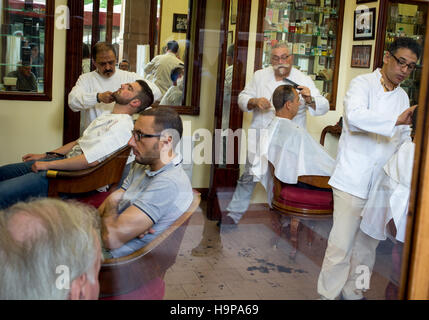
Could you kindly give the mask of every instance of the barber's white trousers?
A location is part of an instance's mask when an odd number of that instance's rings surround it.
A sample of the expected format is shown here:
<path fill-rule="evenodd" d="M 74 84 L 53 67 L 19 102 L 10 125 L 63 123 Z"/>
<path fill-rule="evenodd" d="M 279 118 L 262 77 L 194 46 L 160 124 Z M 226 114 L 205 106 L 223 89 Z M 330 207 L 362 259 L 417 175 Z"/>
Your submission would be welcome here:
<path fill-rule="evenodd" d="M 375 260 L 376 249 L 378 245 L 379 241 L 368 236 L 360 230 L 361 212 L 367 200 L 350 195 L 333 187 L 334 212 L 333 213 L 333 225 L 329 237 L 326 251 L 318 281 L 318 293 L 323 298 L 332 300 L 337 298 L 342 293 L 343 298 L 351 300 L 360 299 L 363 297 L 362 292 L 369 289 L 369 281 Z"/>
<path fill-rule="evenodd" d="M 226 209 L 228 212 L 228 216 L 232 218 L 237 224 L 247 210 L 249 206 L 252 195 L 255 187 L 257 183 L 253 181 L 254 176 L 250 174 L 250 162 L 246 161 L 245 169 L 243 173 L 239 179 L 231 201 Z"/>

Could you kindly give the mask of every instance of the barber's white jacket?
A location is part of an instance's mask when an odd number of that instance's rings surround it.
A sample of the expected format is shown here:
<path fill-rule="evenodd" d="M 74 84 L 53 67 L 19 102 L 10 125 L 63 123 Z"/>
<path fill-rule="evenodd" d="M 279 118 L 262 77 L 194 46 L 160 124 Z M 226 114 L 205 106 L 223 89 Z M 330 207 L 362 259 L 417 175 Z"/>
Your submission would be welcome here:
<path fill-rule="evenodd" d="M 385 92 L 380 81 L 381 74 L 378 68 L 372 73 L 358 76 L 352 80 L 344 100 L 344 114 L 343 129 L 339 142 L 335 168 L 329 183 L 333 187 L 363 199 L 367 199 L 369 190 L 374 179 L 388 160 L 404 141 L 410 141 L 410 126 L 405 125 L 395 126 L 398 116 L 409 107 L 409 99 L 405 91 L 399 87 L 389 92 Z"/>
<path fill-rule="evenodd" d="M 256 71 L 252 79 L 245 87 L 243 91 L 239 94 L 238 101 L 238 105 L 243 112 L 249 112 L 247 107 L 248 101 L 252 98 L 259 98 L 264 97 L 270 101 L 274 90 L 279 86 L 287 83 L 283 81 L 276 81 L 273 68 L 272 66 Z M 308 110 L 312 116 L 318 116 L 323 115 L 329 111 L 329 103 L 327 99 L 321 95 L 319 91 L 315 86 L 311 78 L 295 68 L 292 68 L 290 74 L 287 78 L 300 85 L 306 86 L 310 89 L 312 97 L 314 97 L 316 106 L 316 111 L 307 105 L 306 105 L 304 100 L 300 95 L 300 105 L 297 115 L 291 120 L 300 127 L 306 129 L 306 111 Z M 265 112 L 258 109 L 251 110 L 253 113 L 251 128 L 266 128 L 275 116 L 275 110 L 273 106 Z"/>
<path fill-rule="evenodd" d="M 105 78 L 95 71 L 83 74 L 80 76 L 72 90 L 69 94 L 68 99 L 69 107 L 76 112 L 81 111 L 81 134 L 88 127 L 91 122 L 103 113 L 109 113 L 113 110 L 114 104 L 97 103 L 97 93 L 102 93 L 108 91 L 113 92 L 120 88 L 122 84 L 133 82 L 139 79 L 143 80 L 143 77 L 133 72 L 129 72 L 118 69 L 115 72 L 110 78 Z M 146 81 L 153 92 L 155 100 L 159 99 L 161 95 L 157 86 L 149 81 Z"/>

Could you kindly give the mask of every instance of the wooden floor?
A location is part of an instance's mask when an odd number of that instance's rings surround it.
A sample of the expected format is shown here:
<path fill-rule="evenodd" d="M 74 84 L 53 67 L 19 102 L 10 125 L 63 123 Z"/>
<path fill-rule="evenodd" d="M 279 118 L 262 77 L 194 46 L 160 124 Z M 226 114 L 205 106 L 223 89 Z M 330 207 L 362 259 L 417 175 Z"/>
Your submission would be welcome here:
<path fill-rule="evenodd" d="M 288 238 L 287 227 L 285 235 L 278 237 L 271 228 L 270 209 L 264 205 L 252 205 L 235 230 L 219 228 L 214 221 L 206 220 L 204 200 L 187 227 L 176 262 L 167 272 L 164 279 L 166 286 L 165 299 L 191 300 L 196 299 L 249 300 L 303 300 L 319 298 L 316 287 L 330 229 L 332 225 L 331 221 L 321 221 L 301 226 L 298 251 L 295 260 L 288 258 L 292 248 Z M 391 265 L 391 241 L 380 242 L 377 252 L 377 258 L 369 290 L 365 294 L 365 298 L 371 300 L 384 300 L 386 287 L 389 281 Z M 309 247 L 306 243 L 306 228 L 311 227 L 315 233 L 313 245 Z"/>

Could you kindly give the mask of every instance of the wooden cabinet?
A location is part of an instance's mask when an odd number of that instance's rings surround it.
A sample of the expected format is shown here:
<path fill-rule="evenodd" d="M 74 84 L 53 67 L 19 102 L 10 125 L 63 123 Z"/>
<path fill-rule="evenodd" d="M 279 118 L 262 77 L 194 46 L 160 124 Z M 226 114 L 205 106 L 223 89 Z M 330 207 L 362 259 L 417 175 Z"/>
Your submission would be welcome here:
<path fill-rule="evenodd" d="M 428 17 L 428 1 L 381 0 L 380 5 L 380 9 L 375 57 L 375 67 L 381 67 L 383 63 L 383 56 L 386 50 L 388 50 L 390 44 L 398 37 L 410 37 L 416 40 L 423 48 L 426 31 L 426 24 Z M 403 82 L 401 86 L 407 93 L 410 98 L 410 104 L 413 105 L 418 103 L 420 83 L 422 75 L 422 69 L 421 58 L 415 70 L 411 73 L 410 77 Z"/>
<path fill-rule="evenodd" d="M 259 29 L 263 36 L 261 64 L 256 63 L 258 68 L 264 68 L 270 65 L 270 54 L 272 46 L 279 41 L 288 41 L 289 50 L 294 56 L 294 66 L 311 77 L 322 94 L 330 101 L 331 109 L 335 109 L 341 41 L 343 12 L 344 12 L 344 0 L 306 0 L 296 1 L 286 0 L 282 1 L 274 0 L 266 0 L 264 21 L 259 21 Z"/>

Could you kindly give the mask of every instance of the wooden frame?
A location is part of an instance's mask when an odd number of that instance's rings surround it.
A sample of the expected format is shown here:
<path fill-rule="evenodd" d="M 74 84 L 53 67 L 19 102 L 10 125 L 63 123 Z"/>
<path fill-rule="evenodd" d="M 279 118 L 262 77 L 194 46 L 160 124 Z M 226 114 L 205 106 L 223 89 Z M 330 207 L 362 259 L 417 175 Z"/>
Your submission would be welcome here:
<path fill-rule="evenodd" d="M 53 58 L 53 51 L 55 7 L 55 0 L 46 0 L 45 25 L 45 39 L 44 62 L 44 93 L 32 92 L 24 92 L 14 91 L 8 92 L 0 91 L 0 100 L 19 100 L 42 101 L 52 101 L 52 92 Z"/>
<path fill-rule="evenodd" d="M 377 0 L 356 0 L 356 4 L 368 3 L 373 2 L 377 2 Z"/>
<path fill-rule="evenodd" d="M 353 40 L 371 40 L 375 38 L 375 28 L 376 12 L 376 8 L 368 8 L 370 9 L 358 10 L 354 10 L 354 21 L 353 36 Z"/>
<path fill-rule="evenodd" d="M 181 14 L 175 13 L 173 14 L 172 31 L 174 33 L 186 33 L 187 31 L 188 22 L 188 18 L 187 14 Z M 183 22 L 186 21 L 186 23 Z"/>
<path fill-rule="evenodd" d="M 351 67 L 358 68 L 370 68 L 371 57 L 372 45 L 353 45 L 352 48 Z"/>

